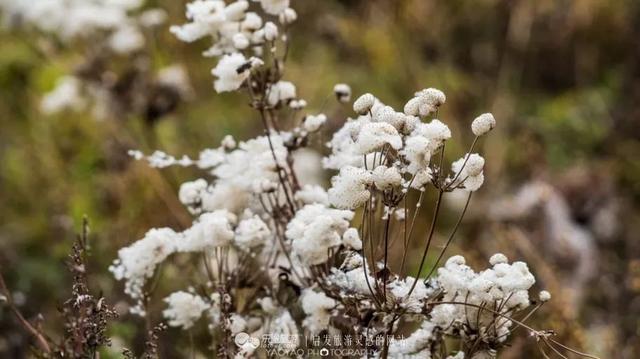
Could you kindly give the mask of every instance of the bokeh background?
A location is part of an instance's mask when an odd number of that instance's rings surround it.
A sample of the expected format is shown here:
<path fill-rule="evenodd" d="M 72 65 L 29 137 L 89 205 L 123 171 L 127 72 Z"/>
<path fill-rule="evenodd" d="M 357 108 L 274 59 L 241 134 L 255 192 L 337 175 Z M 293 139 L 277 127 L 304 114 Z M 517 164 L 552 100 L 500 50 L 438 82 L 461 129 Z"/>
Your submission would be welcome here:
<path fill-rule="evenodd" d="M 370 92 L 397 109 L 417 90 L 434 86 L 447 93 L 447 102 L 438 115 L 451 127 L 457 141 L 447 148 L 450 159 L 458 158 L 472 139 L 468 124 L 478 113 L 493 112 L 499 126 L 479 145 L 487 161 L 486 184 L 477 195 L 449 254 L 463 253 L 478 270 L 487 265 L 487 257 L 499 250 L 513 260 L 527 260 L 538 279 L 535 289 L 550 289 L 554 299 L 540 310 L 531 324 L 539 328 L 554 329 L 562 343 L 607 358 L 639 358 L 640 350 L 640 106 L 640 2 L 633 0 L 375 0 L 293 1 L 300 19 L 295 25 L 290 59 L 285 78 L 297 84 L 299 95 L 308 100 L 310 112 L 326 111 L 335 129 L 352 111 L 329 100 L 334 83 L 350 83 L 355 95 Z M 150 122 L 141 115 L 96 120 L 90 111 L 44 115 L 38 110 L 41 97 L 55 86 L 57 77 L 72 72 L 85 54 L 81 44 L 62 43 L 48 35 L 24 28 L 4 27 L 0 33 L 0 269 L 26 317 L 36 320 L 53 333 L 58 332 L 57 307 L 69 296 L 70 280 L 63 263 L 85 213 L 91 222 L 91 277 L 94 290 L 104 292 L 109 301 L 123 308 L 126 298 L 107 270 L 118 249 L 141 237 L 151 227 L 185 228 L 192 219 L 175 196 L 180 182 L 204 175 L 195 169 L 172 168 L 159 171 L 131 160 L 125 152 L 134 147 L 148 153 L 157 148 L 173 154 L 197 155 L 202 148 L 215 147 L 226 133 L 243 140 L 260 133 L 259 123 L 241 95 L 214 93 L 209 73 L 215 62 L 201 56 L 207 41 L 189 45 L 176 41 L 164 26 L 155 33 L 150 62 L 154 69 L 179 62 L 187 69 L 194 93 L 171 114 Z M 139 351 L 144 342 L 144 323 L 124 313 L 111 327 L 115 348 L 103 356 L 116 358 L 122 345 Z M 3 307 L 0 311 L 0 357 L 24 357 L 28 351 L 28 339 Z M 539 357 L 534 341 L 521 331 L 503 358 Z M 460 198 L 450 196 L 438 240 L 443 242 L 460 209 Z M 184 1 L 157 0 L 152 3 L 168 11 L 171 24 L 183 23 Z M 161 346 L 165 357 L 174 357 L 188 345 L 168 332 L 173 344 Z M 180 263 L 169 268 L 159 290 L 176 288 Z M 205 324 L 195 336 L 206 353 Z M 428 221 L 429 211 L 424 211 L 423 223 Z"/>

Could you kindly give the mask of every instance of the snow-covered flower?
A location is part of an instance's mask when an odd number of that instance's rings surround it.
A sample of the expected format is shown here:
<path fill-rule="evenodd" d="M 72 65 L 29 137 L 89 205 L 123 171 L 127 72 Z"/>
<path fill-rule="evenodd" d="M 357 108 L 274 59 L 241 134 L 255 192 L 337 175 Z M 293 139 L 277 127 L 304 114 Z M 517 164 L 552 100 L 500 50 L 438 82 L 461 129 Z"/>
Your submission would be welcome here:
<path fill-rule="evenodd" d="M 328 192 L 329 199 L 330 203 L 338 208 L 349 209 L 354 209 L 360 206 L 369 200 L 370 194 L 368 187 L 373 181 L 371 173 L 365 169 L 349 166 L 342 168 L 339 174 L 331 179 L 332 185 Z"/>
<path fill-rule="evenodd" d="M 405 114 L 412 116 L 419 116 L 424 117 L 437 112 L 438 108 L 446 102 L 446 96 L 442 91 L 432 88 L 428 88 L 415 93 L 414 97 L 408 101 L 404 108 Z"/>
<path fill-rule="evenodd" d="M 280 103 L 285 103 L 288 101 L 296 98 L 296 88 L 294 84 L 290 82 L 286 81 L 280 81 L 271 86 L 268 90 L 268 97 L 267 101 L 269 105 L 274 106 Z"/>
<path fill-rule="evenodd" d="M 363 115 L 369 112 L 373 106 L 376 100 L 376 99 L 372 94 L 368 93 L 362 95 L 354 102 L 353 107 L 354 111 L 359 114 Z"/>
<path fill-rule="evenodd" d="M 278 15 L 284 11 L 288 8 L 290 4 L 290 0 L 253 0 L 255 1 L 259 1 L 262 7 L 266 13 L 273 15 Z"/>
<path fill-rule="evenodd" d="M 543 303 L 548 301 L 551 299 L 551 295 L 549 291 L 544 290 L 540 292 L 538 297 L 541 303 L 542 301 Z"/>
<path fill-rule="evenodd" d="M 198 319 L 202 316 L 203 312 L 209 309 L 209 304 L 206 302 L 198 295 L 182 291 L 172 293 L 172 294 L 163 300 L 168 304 L 168 308 L 163 311 L 163 316 L 167 319 L 170 326 L 181 327 L 184 329 L 188 329 L 192 327 Z"/>
<path fill-rule="evenodd" d="M 311 204 L 304 207 L 297 212 L 295 216 L 289 223 L 286 230 L 286 236 L 291 242 L 293 253 L 299 257 L 304 264 L 311 265 L 319 264 L 324 262 L 328 259 L 329 249 L 340 245 L 343 233 L 349 228 L 349 222 L 353 217 L 353 212 L 344 210 L 332 209 L 320 204 Z"/>
<path fill-rule="evenodd" d="M 261 60 L 254 58 L 247 60 L 241 53 L 233 53 L 235 54 L 226 55 L 221 58 L 216 67 L 212 70 L 212 74 L 217 78 L 214 83 L 215 90 L 218 92 L 225 92 L 237 90 L 249 76 L 252 68 L 256 66 L 260 66 L 262 62 Z"/>
<path fill-rule="evenodd" d="M 381 190 L 385 190 L 389 188 L 399 186 L 402 181 L 402 177 L 397 168 L 395 167 L 377 166 L 372 172 L 372 176 L 373 182 L 377 188 Z"/>
<path fill-rule="evenodd" d="M 174 231 L 168 228 L 163 228 L 159 229 L 152 229 L 145 234 L 144 238 L 127 247 L 123 248 L 118 251 L 118 257 L 109 269 L 117 280 L 125 280 L 125 292 L 134 299 L 140 299 L 142 295 L 143 287 L 147 279 L 153 276 L 156 267 L 177 250 L 176 242 L 179 235 Z"/>
<path fill-rule="evenodd" d="M 267 239 L 272 233 L 266 223 L 256 215 L 254 215 L 240 221 L 235 231 L 235 236 L 234 241 L 240 247 L 248 250 L 264 244 Z"/>
<path fill-rule="evenodd" d="M 402 147 L 402 139 L 395 128 L 391 124 L 378 122 L 376 123 L 371 123 L 364 125 L 361 129 L 356 142 L 357 147 L 360 154 L 367 154 L 382 148 L 385 144 L 389 144 L 393 148 L 397 150 Z"/>
<path fill-rule="evenodd" d="M 491 113 L 486 113 L 479 116 L 473 120 L 471 127 L 473 133 L 477 136 L 481 136 L 487 133 L 493 129 L 496 125 L 496 121 L 494 117 Z"/>
<path fill-rule="evenodd" d="M 318 114 L 320 115 L 310 115 L 306 116 L 303 123 L 303 127 L 306 131 L 310 132 L 314 132 L 320 129 L 321 126 L 327 121 L 327 117 L 323 114 Z"/>
<path fill-rule="evenodd" d="M 330 310 L 336 306 L 336 301 L 326 296 L 324 293 L 316 291 L 311 288 L 309 288 L 304 290 L 300 298 L 301 305 L 306 317 L 302 324 L 312 335 L 318 334 L 323 330 L 327 329 L 331 316 Z"/>
<path fill-rule="evenodd" d="M 355 250 L 361 250 L 362 248 L 362 242 L 356 228 L 349 228 L 343 235 L 342 240 L 343 244 L 347 247 L 351 248 Z"/>
<path fill-rule="evenodd" d="M 339 83 L 334 86 L 334 93 L 338 101 L 341 102 L 345 103 L 350 101 L 351 99 L 351 89 L 349 85 L 343 83 Z"/>

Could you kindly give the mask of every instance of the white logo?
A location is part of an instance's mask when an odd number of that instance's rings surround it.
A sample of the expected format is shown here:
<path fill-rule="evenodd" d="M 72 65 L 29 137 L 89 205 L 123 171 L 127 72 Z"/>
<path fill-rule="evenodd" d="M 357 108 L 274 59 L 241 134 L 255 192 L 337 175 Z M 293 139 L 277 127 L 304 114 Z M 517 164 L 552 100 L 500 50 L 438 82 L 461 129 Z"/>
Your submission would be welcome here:
<path fill-rule="evenodd" d="M 241 332 L 235 335 L 234 341 L 237 346 L 241 348 L 245 348 L 255 349 L 259 347 L 260 345 L 260 341 L 258 338 L 252 337 L 248 334 L 244 332 Z"/>

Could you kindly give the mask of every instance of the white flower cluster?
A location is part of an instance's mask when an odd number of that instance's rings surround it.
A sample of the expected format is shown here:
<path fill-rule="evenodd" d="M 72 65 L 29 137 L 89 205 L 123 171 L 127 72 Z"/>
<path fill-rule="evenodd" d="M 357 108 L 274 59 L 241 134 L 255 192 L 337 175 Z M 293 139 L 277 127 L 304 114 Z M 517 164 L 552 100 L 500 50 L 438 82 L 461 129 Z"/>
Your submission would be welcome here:
<path fill-rule="evenodd" d="M 265 135 L 239 143 L 227 136 L 217 148 L 204 149 L 197 159 L 178 158 L 159 151 L 147 157 L 133 150 L 131 156 L 148 161 L 153 167 L 196 166 L 208 172 L 211 178 L 185 182 L 179 189 L 179 200 L 197 217 L 191 228 L 179 233 L 168 229 L 151 230 L 145 238 L 122 250 L 112 268 L 115 277 L 125 281 L 126 292 L 140 303 L 148 279 L 170 254 L 180 252 L 204 254 L 208 284 L 201 286 L 206 294 L 175 292 L 165 300 L 170 306 L 163 312 L 171 325 L 189 329 L 206 311 L 212 333 L 269 335 L 273 348 L 292 350 L 299 346 L 298 335 L 339 332 L 341 324 L 370 339 L 395 332 L 402 321 L 416 321 L 416 329 L 403 341 L 392 339 L 387 350 L 389 357 L 464 359 L 465 352 L 443 354 L 444 335 L 463 340 L 461 347 L 479 347 L 469 357 L 478 359 L 506 340 L 513 325 L 512 315 L 530 305 L 528 291 L 536 281 L 523 262 L 509 263 L 505 255 L 497 254 L 490 258 L 491 268 L 475 273 L 461 256 L 454 256 L 428 280 L 420 278 L 434 230 L 425 240 L 426 248 L 418 274 L 392 273 L 388 249 L 395 238 L 403 238 L 404 251 L 409 251 L 412 232 L 404 218 L 417 217 L 423 190 L 432 185 L 442 196 L 445 192 L 478 190 L 483 183 L 485 160 L 474 151 L 475 140 L 467 154 L 450 165 L 444 163 L 446 143 L 453 137 L 448 125 L 435 118 L 447 99 L 443 92 L 432 87 L 416 92 L 400 112 L 386 105 L 371 94 L 362 95 L 352 103 L 357 117 L 346 121 L 327 144 L 332 152 L 320 162 L 319 155 L 305 147 L 329 120 L 325 114 L 300 114 L 305 105 L 294 84 L 281 78 L 284 59 L 277 56 L 277 41 L 288 42 L 282 35 L 296 16 L 288 0 L 258 0 L 265 19 L 253 12 L 248 1 L 197 0 L 187 4 L 188 23 L 170 30 L 185 42 L 207 37 L 214 41 L 205 55 L 221 57 L 213 72 L 216 92 L 245 90 L 265 126 Z M 496 126 L 491 113 L 476 118 L 469 127 L 476 136 L 484 135 Z M 256 348 L 247 336 L 237 345 L 236 358 L 252 357 Z M 320 185 L 319 163 L 326 169 L 338 171 L 327 190 Z M 349 102 L 352 94 L 350 86 L 338 83 L 333 90 L 338 102 Z M 420 194 L 420 199 L 410 214 L 407 206 L 409 190 Z M 283 116 L 290 116 L 296 127 L 284 128 Z M 550 299 L 549 292 L 539 293 L 541 303 Z M 246 301 L 245 285 L 255 300 Z M 375 348 L 374 356 L 383 354 L 382 348 Z"/>
<path fill-rule="evenodd" d="M 320 204 L 311 204 L 304 207 L 297 212 L 295 217 L 291 220 L 287 226 L 286 236 L 291 241 L 292 251 L 296 255 L 307 265 L 315 265 L 325 262 L 329 256 L 329 249 L 339 246 L 342 242 L 342 236 L 349 227 L 350 221 L 354 215 L 351 211 L 332 209 Z"/>
<path fill-rule="evenodd" d="M 496 254 L 489 259 L 492 267 L 478 273 L 474 272 L 466 263 L 462 256 L 455 256 L 448 259 L 444 267 L 438 270 L 437 282 L 444 292 L 442 300 L 445 304 L 436 305 L 431 314 L 431 321 L 442 328 L 451 331 L 460 329 L 465 325 L 469 326 L 470 330 L 492 336 L 499 341 L 506 340 L 513 322 L 509 319 L 512 313 L 524 309 L 530 305 L 528 290 L 534 285 L 535 279 L 524 262 L 514 262 L 510 264 L 504 254 Z"/>
<path fill-rule="evenodd" d="M 245 219 L 236 227 L 237 217 L 224 209 L 213 212 L 203 213 L 191 227 L 182 232 L 176 232 L 168 228 L 152 229 L 141 239 L 126 247 L 119 250 L 118 257 L 110 268 L 116 279 L 125 281 L 125 292 L 140 305 L 145 293 L 145 282 L 154 275 L 156 268 L 172 254 L 180 252 L 201 252 L 208 249 L 235 245 L 244 249 L 248 244 L 257 245 L 259 240 L 265 240 L 270 233 L 263 228 L 254 233 L 241 233 L 251 224 L 247 224 Z M 142 315 L 146 314 L 139 305 L 131 310 Z M 239 230 L 242 235 L 236 236 L 234 230 Z M 256 219 L 247 219 L 251 221 Z"/>
<path fill-rule="evenodd" d="M 184 329 L 188 329 L 192 327 L 197 320 L 201 317 L 203 313 L 210 308 L 210 305 L 199 296 L 191 293 L 181 291 L 179 292 L 174 292 L 164 300 L 168 304 L 168 308 L 163 311 L 164 317 L 168 319 L 168 324 L 172 326 L 181 327 Z"/>
<path fill-rule="evenodd" d="M 326 296 L 324 293 L 316 291 L 311 288 L 307 288 L 302 294 L 300 298 L 302 308 L 305 314 L 307 315 L 302 324 L 307 330 L 314 335 L 319 333 L 328 327 L 331 316 L 331 310 L 337 305 L 336 301 Z"/>
<path fill-rule="evenodd" d="M 154 26 L 165 21 L 166 15 L 163 10 L 155 9 L 141 11 L 143 0 L 43 0 L 24 1 L 20 0 L 1 0 L 0 6 L 7 14 L 9 18 L 16 17 L 44 32 L 56 34 L 64 40 L 76 38 L 86 38 L 96 33 L 102 32 L 108 34 L 107 45 L 115 52 L 125 54 L 138 50 L 144 46 L 145 39 L 142 33 L 142 26 Z"/>
<path fill-rule="evenodd" d="M 266 47 L 270 51 L 282 29 L 297 19 L 297 13 L 289 7 L 289 0 L 261 0 L 260 4 L 264 12 L 269 15 L 276 15 L 281 28 L 272 21 L 266 21 L 255 12 L 249 11 L 250 3 L 246 0 L 239 0 L 229 3 L 222 0 L 196 0 L 187 4 L 186 15 L 189 22 L 180 26 L 172 26 L 170 30 L 182 41 L 191 42 L 207 37 L 211 38 L 213 45 L 203 54 L 207 57 L 222 57 L 211 73 L 216 77 L 214 85 L 216 92 L 224 92 L 237 90 L 249 77 L 251 70 L 264 64 L 262 58 Z M 273 105 L 281 101 L 295 98 L 295 88 L 292 83 L 281 82 L 273 85 L 269 95 L 269 103 Z M 249 58 L 245 56 L 251 54 Z"/>
<path fill-rule="evenodd" d="M 339 208 L 353 209 L 361 206 L 370 199 L 372 189 L 389 193 L 406 193 L 410 188 L 423 190 L 433 179 L 434 170 L 438 170 L 432 160 L 433 156 L 443 148 L 445 142 L 451 138 L 451 131 L 445 124 L 436 119 L 424 123 L 421 118 L 433 113 L 445 102 L 445 96 L 441 91 L 431 88 L 420 91 L 408 102 L 404 112 L 397 112 L 392 108 L 383 104 L 371 94 L 364 94 L 354 102 L 354 110 L 361 115 L 356 119 L 349 119 L 342 128 L 336 132 L 328 145 L 333 152 L 322 162 L 327 169 L 340 169 L 340 173 L 332 179 L 332 186 L 328 191 L 331 204 Z M 484 179 L 483 175 L 484 159 L 477 154 L 472 154 L 452 164 L 452 173 L 446 183 L 447 189 L 461 188 L 471 192 L 479 189 Z M 424 110 L 411 111 L 414 105 Z M 486 113 L 482 118 L 494 117 Z"/>

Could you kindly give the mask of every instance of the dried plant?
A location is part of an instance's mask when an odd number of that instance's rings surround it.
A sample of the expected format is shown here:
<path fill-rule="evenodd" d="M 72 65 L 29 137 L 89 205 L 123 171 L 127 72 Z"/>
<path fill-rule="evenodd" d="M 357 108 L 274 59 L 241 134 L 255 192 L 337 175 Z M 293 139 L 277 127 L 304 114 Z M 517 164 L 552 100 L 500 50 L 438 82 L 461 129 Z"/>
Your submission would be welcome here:
<path fill-rule="evenodd" d="M 216 354 L 221 357 L 286 356 L 328 354 L 339 356 L 455 358 L 495 358 L 512 333 L 522 327 L 535 340 L 543 356 L 573 354 L 590 357 L 553 340 L 554 331 L 534 329 L 525 323 L 552 295 L 542 290 L 535 301 L 528 294 L 536 280 L 524 262 L 510 262 L 502 253 L 490 257 L 490 268 L 475 273 L 461 256 L 453 256 L 438 268 L 463 218 L 472 195 L 484 183 L 484 159 L 474 151 L 482 137 L 496 126 L 493 114 L 481 114 L 469 126 L 475 137 L 466 154 L 449 165 L 445 162 L 445 148 L 452 135 L 450 129 L 436 117 L 447 96 L 433 87 L 418 91 L 399 112 L 370 94 L 361 95 L 352 105 L 357 117 L 347 120 L 328 143 L 331 153 L 322 160 L 309 147 L 329 117 L 323 114 L 304 114 L 307 102 L 298 96 L 295 84 L 282 80 L 289 51 L 290 28 L 298 16 L 286 0 L 260 0 L 261 14 L 251 11 L 249 1 L 195 1 L 187 5 L 187 24 L 170 28 L 179 39 L 189 42 L 209 37 L 214 43 L 205 55 L 221 58 L 212 72 L 216 92 L 245 92 L 264 129 L 264 135 L 239 143 L 228 135 L 217 148 L 203 150 L 198 159 L 177 158 L 160 151 L 148 156 L 133 150 L 131 156 L 148 161 L 153 167 L 196 166 L 211 174 L 211 182 L 201 179 L 181 185 L 179 198 L 197 218 L 189 229 L 179 232 L 169 228 L 151 229 L 142 239 L 121 250 L 111 269 L 117 279 L 124 281 L 126 293 L 136 302 L 131 312 L 147 317 L 154 286 L 150 280 L 173 254 L 184 253 L 200 260 L 196 268 L 205 279 L 197 285 L 168 295 L 163 313 L 168 325 L 188 330 L 206 315 Z M 466 193 L 467 201 L 443 248 L 436 249 L 434 238 L 444 197 L 453 191 Z M 434 192 L 432 219 L 425 234 L 416 229 L 429 192 Z M 319 167 L 339 171 L 326 191 L 314 177 Z M 339 103 L 351 102 L 351 87 L 339 83 L 333 90 Z M 410 273 L 409 251 L 416 242 L 422 246 L 416 273 Z M 395 263 L 389 254 L 393 248 L 400 249 L 403 257 Z M 432 266 L 426 266 L 429 255 L 437 258 Z"/>
<path fill-rule="evenodd" d="M 72 277 L 71 297 L 63 303 L 60 309 L 64 330 L 59 340 L 53 338 L 46 334 L 40 326 L 33 325 L 25 319 L 14 304 L 9 291 L 1 275 L 0 276 L 0 288 L 10 308 L 26 331 L 35 338 L 38 347 L 34 349 L 34 355 L 43 358 L 99 358 L 99 348 L 111 345 L 110 340 L 106 333 L 109 322 L 117 317 L 115 310 L 107 303 L 104 297 L 92 294 L 89 288 L 87 273 L 88 267 L 88 241 L 89 231 L 88 222 L 85 217 L 83 221 L 82 231 L 73 243 L 67 264 L 68 269 Z"/>

